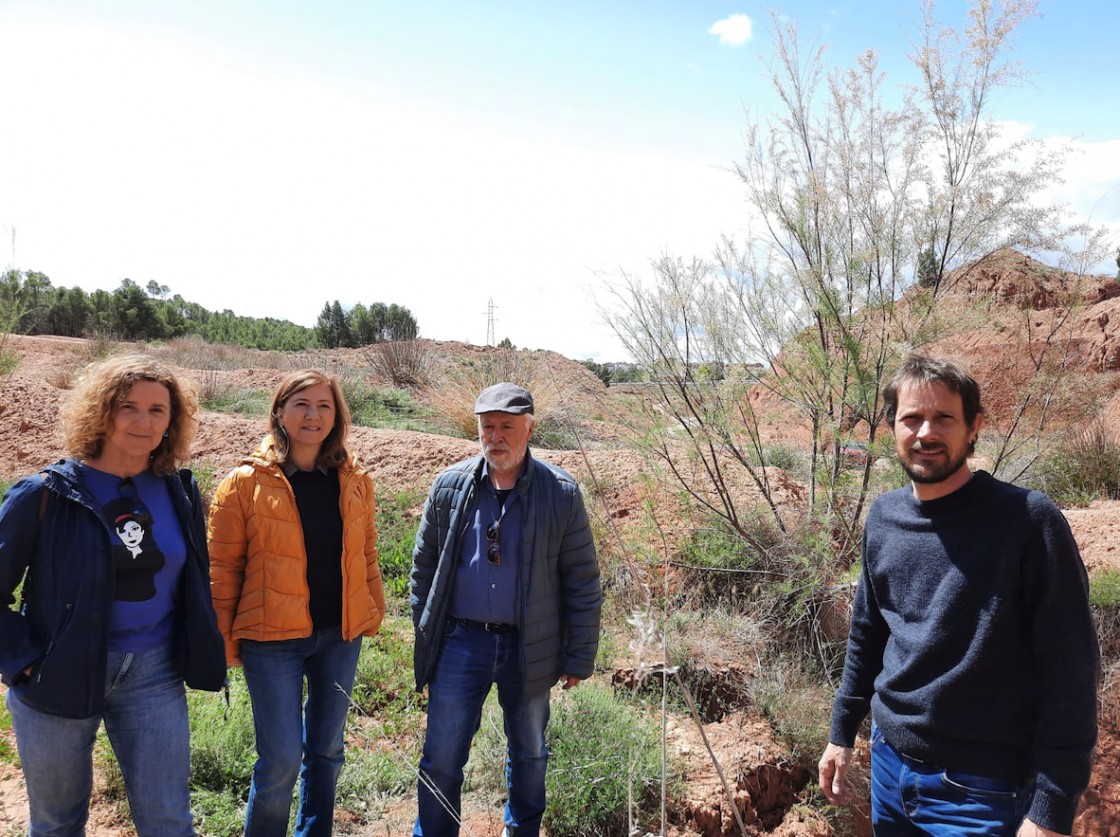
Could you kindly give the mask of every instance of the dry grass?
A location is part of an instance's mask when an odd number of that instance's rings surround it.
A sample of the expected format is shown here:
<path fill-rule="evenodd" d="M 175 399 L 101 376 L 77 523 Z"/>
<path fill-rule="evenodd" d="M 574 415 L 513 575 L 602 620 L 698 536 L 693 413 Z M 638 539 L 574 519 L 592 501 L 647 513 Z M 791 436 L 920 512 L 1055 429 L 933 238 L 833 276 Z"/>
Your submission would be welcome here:
<path fill-rule="evenodd" d="M 435 364 L 435 353 L 430 341 L 416 339 L 381 343 L 369 347 L 363 352 L 367 362 L 375 374 L 390 381 L 397 387 L 411 387 L 422 386 L 430 381 Z"/>
<path fill-rule="evenodd" d="M 173 339 L 161 345 L 149 347 L 148 351 L 162 361 L 184 368 L 204 370 L 235 370 L 249 368 L 286 368 L 289 364 L 289 353 L 271 352 L 225 344 L 211 344 L 196 336 L 185 336 Z"/>
<path fill-rule="evenodd" d="M 51 369 L 45 376 L 47 383 L 56 388 L 64 390 L 68 390 L 72 388 L 76 377 L 76 371 L 74 367 L 70 366 L 59 366 Z"/>
<path fill-rule="evenodd" d="M 567 396 L 556 383 L 543 353 L 488 347 L 468 358 L 460 358 L 456 364 L 444 364 L 444 371 L 428 384 L 420 387 L 418 391 L 420 399 L 443 419 L 448 431 L 463 438 L 474 438 L 477 434 L 477 420 L 473 410 L 473 405 L 480 391 L 496 383 L 508 381 L 529 389 L 533 396 L 536 417 L 539 426 L 561 414 Z"/>

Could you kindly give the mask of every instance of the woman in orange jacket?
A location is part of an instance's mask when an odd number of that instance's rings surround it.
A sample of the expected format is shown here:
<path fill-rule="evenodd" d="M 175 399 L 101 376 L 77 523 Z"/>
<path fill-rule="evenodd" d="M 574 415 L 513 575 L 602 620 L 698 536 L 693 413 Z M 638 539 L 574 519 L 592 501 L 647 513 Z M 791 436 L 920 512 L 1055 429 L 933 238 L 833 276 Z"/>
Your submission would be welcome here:
<path fill-rule="evenodd" d="M 376 634 L 384 614 L 384 594 L 377 560 L 374 487 L 370 475 L 360 467 L 345 446 L 351 419 L 337 378 L 310 368 L 289 374 L 277 387 L 269 417 L 269 431 L 258 449 L 220 483 L 212 504 L 207 528 L 211 555 L 211 589 L 229 663 L 243 666 L 253 708 L 257 753 L 246 813 L 246 837 L 285 837 L 293 789 L 298 774 L 301 781 L 295 836 L 331 835 L 336 781 L 343 762 L 343 734 L 362 638 Z"/>

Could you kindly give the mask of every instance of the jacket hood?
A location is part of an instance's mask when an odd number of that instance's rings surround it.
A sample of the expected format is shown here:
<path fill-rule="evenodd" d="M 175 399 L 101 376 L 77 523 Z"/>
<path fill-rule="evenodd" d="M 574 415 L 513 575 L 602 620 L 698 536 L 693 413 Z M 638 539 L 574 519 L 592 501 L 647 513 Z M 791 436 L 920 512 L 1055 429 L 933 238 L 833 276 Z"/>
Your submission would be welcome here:
<path fill-rule="evenodd" d="M 276 446 L 272 434 L 270 433 L 265 435 L 254 451 L 250 454 L 241 458 L 238 464 L 253 465 L 266 468 L 273 467 L 278 467 L 278 462 L 275 453 Z"/>
<path fill-rule="evenodd" d="M 81 502 L 88 505 L 89 501 L 82 500 L 89 495 L 80 476 L 80 462 L 73 458 L 66 458 L 50 464 L 42 469 L 44 484 L 61 497 Z"/>

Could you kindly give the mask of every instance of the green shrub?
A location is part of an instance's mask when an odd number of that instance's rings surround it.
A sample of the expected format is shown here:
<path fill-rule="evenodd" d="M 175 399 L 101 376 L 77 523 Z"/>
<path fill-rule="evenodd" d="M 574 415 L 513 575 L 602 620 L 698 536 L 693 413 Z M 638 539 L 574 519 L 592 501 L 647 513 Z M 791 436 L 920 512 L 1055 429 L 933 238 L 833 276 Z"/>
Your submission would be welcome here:
<path fill-rule="evenodd" d="M 780 444 L 763 448 L 763 460 L 765 465 L 776 467 L 799 478 L 808 473 L 808 460 L 804 452 L 790 446 Z"/>
<path fill-rule="evenodd" d="M 539 419 L 533 432 L 532 441 L 534 447 L 544 450 L 576 450 L 581 446 L 578 433 L 571 421 L 560 412 L 553 412 L 544 415 Z"/>
<path fill-rule="evenodd" d="M 0 376 L 7 376 L 13 373 L 19 365 L 22 356 L 13 348 L 9 346 L 0 337 Z"/>
<path fill-rule="evenodd" d="M 226 790 L 218 791 L 203 789 L 192 789 L 191 798 L 191 805 L 194 816 L 198 834 L 207 837 L 237 837 L 244 832 L 245 803 Z"/>
<path fill-rule="evenodd" d="M 554 700 L 548 735 L 551 756 L 547 780 L 549 801 L 544 823 L 552 837 L 579 837 L 595 835 L 627 835 L 631 821 L 642 824 L 657 817 L 661 791 L 662 773 L 660 741 L 656 725 L 636 709 L 618 700 L 606 686 L 588 682 Z M 670 774 L 668 785 L 675 785 L 676 778 Z"/>
<path fill-rule="evenodd" d="M 1099 717 L 1102 723 L 1114 725 L 1120 724 L 1120 570 L 1106 570 L 1090 576 L 1090 601 L 1093 608 L 1101 657 L 1102 678 L 1099 696 Z"/>
<path fill-rule="evenodd" d="M 833 691 L 829 685 L 820 681 L 807 672 L 800 661 L 787 658 L 778 658 L 759 668 L 751 682 L 749 693 L 752 701 L 768 720 L 778 739 L 786 745 L 794 759 L 803 767 L 814 773 L 817 761 L 828 742 L 829 714 Z"/>
<path fill-rule="evenodd" d="M 554 692 L 547 738 L 550 755 L 547 780 L 548 805 L 543 823 L 551 837 L 608 837 L 627 834 L 631 818 L 638 824 L 657 817 L 661 787 L 661 753 L 657 726 L 637 709 L 615 697 L 610 688 L 590 681 L 569 692 Z M 501 712 L 493 692 L 487 700 L 479 733 L 475 736 L 466 779 L 471 790 L 492 791 L 496 799 L 504 797 L 506 742 L 502 728 Z M 669 785 L 675 785 L 676 779 L 671 775 Z"/>
<path fill-rule="evenodd" d="M 196 459 L 187 464 L 192 472 L 198 485 L 204 505 L 208 510 L 210 500 L 213 496 L 218 483 L 226 474 L 217 475 L 214 463 L 207 460 L 200 460 Z"/>
<path fill-rule="evenodd" d="M 1090 579 L 1090 600 L 1092 605 L 1099 609 L 1120 607 L 1120 571 L 1114 570 L 1106 570 L 1094 574 Z"/>
<path fill-rule="evenodd" d="M 714 518 L 707 527 L 696 530 L 682 551 L 684 606 L 700 608 L 731 607 L 756 621 L 768 645 L 767 654 L 796 654 L 812 659 L 822 675 L 831 676 L 842 661 L 844 638 L 831 628 L 841 591 L 847 589 L 839 575 L 845 563 L 833 541 L 833 528 L 825 521 L 781 533 L 764 515 L 758 515 L 743 535 L 730 529 L 724 521 Z"/>
<path fill-rule="evenodd" d="M 1090 602 L 1093 609 L 1102 661 L 1102 668 L 1107 669 L 1114 664 L 1120 663 L 1120 570 L 1106 570 L 1096 573 L 1090 577 Z"/>
<path fill-rule="evenodd" d="M 1033 471 L 1032 480 L 1059 505 L 1065 507 L 1086 505 L 1097 498 L 1120 499 L 1120 443 L 1115 434 L 1097 419 L 1081 430 L 1058 441 L 1042 458 Z"/>
<path fill-rule="evenodd" d="M 681 589 L 687 592 L 691 605 L 707 607 L 734 601 L 741 601 L 745 592 L 754 588 L 765 573 L 766 553 L 782 539 L 775 526 L 759 516 L 752 528 L 752 545 L 738 533 L 731 530 L 723 520 L 713 518 L 708 525 L 694 530 L 691 537 L 681 549 L 680 558 L 685 575 Z"/>

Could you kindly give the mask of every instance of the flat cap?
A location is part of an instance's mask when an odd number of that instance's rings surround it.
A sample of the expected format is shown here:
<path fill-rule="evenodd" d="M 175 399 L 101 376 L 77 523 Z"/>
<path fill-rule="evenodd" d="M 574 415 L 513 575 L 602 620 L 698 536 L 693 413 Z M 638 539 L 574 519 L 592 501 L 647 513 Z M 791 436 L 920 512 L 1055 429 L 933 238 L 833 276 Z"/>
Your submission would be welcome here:
<path fill-rule="evenodd" d="M 474 406 L 474 413 L 479 414 L 489 412 L 503 412 L 518 415 L 534 412 L 533 400 L 529 391 L 525 388 L 509 382 L 502 382 L 489 387 L 483 390 L 478 397 Z"/>

